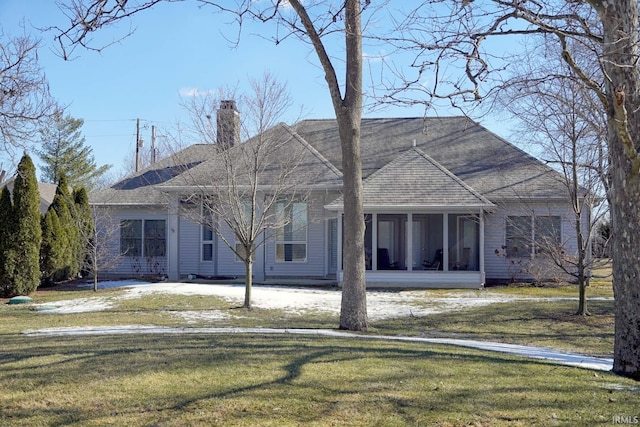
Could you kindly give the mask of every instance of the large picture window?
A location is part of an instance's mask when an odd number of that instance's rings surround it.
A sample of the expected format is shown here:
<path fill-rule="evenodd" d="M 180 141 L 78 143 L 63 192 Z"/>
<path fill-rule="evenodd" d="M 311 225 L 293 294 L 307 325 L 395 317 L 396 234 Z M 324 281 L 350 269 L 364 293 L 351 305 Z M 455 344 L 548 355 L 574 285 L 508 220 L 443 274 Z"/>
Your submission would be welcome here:
<path fill-rule="evenodd" d="M 133 257 L 162 257 L 166 256 L 166 220 L 122 220 L 120 226 L 120 251 L 124 256 Z"/>
<path fill-rule="evenodd" d="M 561 245 L 561 216 L 508 216 L 506 223 L 506 245 L 507 255 L 511 257 L 526 257 L 547 252 L 549 248 Z"/>
<path fill-rule="evenodd" d="M 276 206 L 276 220 L 280 223 L 284 225 L 276 230 L 276 262 L 306 262 L 307 258 L 307 227 L 308 219 L 306 202 L 296 202 L 290 203 L 282 202 L 278 202 Z"/>

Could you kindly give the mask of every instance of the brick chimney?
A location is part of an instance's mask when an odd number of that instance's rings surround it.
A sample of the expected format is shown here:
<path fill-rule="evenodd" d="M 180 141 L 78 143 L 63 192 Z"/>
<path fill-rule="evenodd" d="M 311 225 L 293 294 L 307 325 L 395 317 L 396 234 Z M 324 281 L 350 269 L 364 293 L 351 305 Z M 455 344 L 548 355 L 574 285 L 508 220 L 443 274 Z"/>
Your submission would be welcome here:
<path fill-rule="evenodd" d="M 228 148 L 240 143 L 240 116 L 234 100 L 221 100 L 219 109 L 217 111 L 217 143 L 223 148 Z"/>

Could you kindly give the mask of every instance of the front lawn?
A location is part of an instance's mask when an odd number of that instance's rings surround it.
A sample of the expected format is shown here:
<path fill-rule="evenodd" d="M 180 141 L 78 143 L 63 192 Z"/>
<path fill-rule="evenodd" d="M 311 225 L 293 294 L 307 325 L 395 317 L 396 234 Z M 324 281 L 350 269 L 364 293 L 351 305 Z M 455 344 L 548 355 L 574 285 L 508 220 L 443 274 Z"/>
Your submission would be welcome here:
<path fill-rule="evenodd" d="M 640 395 L 638 383 L 609 374 L 521 359 L 506 355 L 438 345 L 311 337 L 244 335 L 143 335 L 63 337 L 31 337 L 4 334 L 0 365 L 0 425 L 23 426 L 78 425 L 175 426 L 414 426 L 418 425 L 457 426 L 590 426 L 611 424 L 616 416 L 639 413 Z"/>
<path fill-rule="evenodd" d="M 119 325 L 148 325 L 184 327 L 336 328 L 338 316 L 322 312 L 298 313 L 261 309 L 246 311 L 213 296 L 152 294 L 123 300 L 124 291 L 115 289 L 96 292 L 50 290 L 39 292 L 34 298 L 41 304 L 79 298 L 114 304 L 103 311 L 62 314 L 36 310 L 34 305 L 0 305 L 0 425 L 23 426 L 101 426 L 105 425 L 154 426 L 417 426 L 581 426 L 608 425 L 640 415 L 640 384 L 614 375 L 496 353 L 432 344 L 308 336 L 245 334 L 145 334 L 53 337 L 23 335 L 22 331 L 46 328 Z M 518 298 L 495 304 L 421 317 L 406 317 L 372 322 L 370 334 L 468 338 L 536 345 L 610 357 L 613 335 L 612 300 L 590 301 L 592 317 L 575 316 L 576 301 L 556 298 L 574 297 L 572 287 L 526 288 L 512 286 L 478 291 L 479 295 L 507 295 Z M 420 306 L 429 306 L 429 299 L 468 296 L 469 291 L 424 291 Z M 606 284 L 592 292 L 605 298 L 612 294 Z"/>

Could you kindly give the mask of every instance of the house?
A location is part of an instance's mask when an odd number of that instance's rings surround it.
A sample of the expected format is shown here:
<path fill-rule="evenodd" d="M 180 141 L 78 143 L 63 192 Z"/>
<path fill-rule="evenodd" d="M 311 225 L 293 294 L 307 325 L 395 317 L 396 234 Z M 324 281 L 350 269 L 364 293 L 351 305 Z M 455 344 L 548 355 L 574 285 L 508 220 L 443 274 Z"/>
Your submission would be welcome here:
<path fill-rule="evenodd" d="M 57 184 L 52 184 L 48 183 L 38 182 L 38 188 L 40 199 L 40 203 L 39 207 L 41 215 L 45 215 L 54 198 L 56 194 Z M 10 193 L 13 194 L 13 190 L 15 182 L 15 178 L 14 177 L 4 182 L 0 183 L 0 190 L 6 186 Z"/>
<path fill-rule="evenodd" d="M 567 189 L 559 173 L 467 117 L 363 118 L 361 128 L 361 149 L 364 191 L 366 275 L 367 286 L 482 288 L 488 282 L 528 278 L 534 261 L 543 259 L 543 249 L 535 242 L 554 240 L 568 253 L 576 252 L 576 241 Z M 110 274 L 161 273 L 175 280 L 191 275 L 212 276 L 244 276 L 244 265 L 222 241 L 204 227 L 181 213 L 181 206 L 192 189 L 209 185 L 222 148 L 234 150 L 253 141 L 238 142 L 237 132 L 238 114 L 232 101 L 223 101 L 218 117 L 219 136 L 226 135 L 232 141 L 193 145 L 106 189 L 91 194 L 91 203 L 109 210 L 120 226 L 119 242 L 112 242 L 112 249 L 123 254 L 118 266 L 110 270 Z M 254 267 L 255 281 L 306 279 L 342 280 L 343 203 L 341 167 L 341 148 L 335 119 L 323 120 L 303 120 L 291 126 L 280 124 L 266 131 L 287 141 L 281 157 L 294 150 L 305 152 L 303 176 L 297 177 L 300 183 L 309 188 L 311 196 L 303 207 L 303 233 L 275 233 L 257 252 Z"/>

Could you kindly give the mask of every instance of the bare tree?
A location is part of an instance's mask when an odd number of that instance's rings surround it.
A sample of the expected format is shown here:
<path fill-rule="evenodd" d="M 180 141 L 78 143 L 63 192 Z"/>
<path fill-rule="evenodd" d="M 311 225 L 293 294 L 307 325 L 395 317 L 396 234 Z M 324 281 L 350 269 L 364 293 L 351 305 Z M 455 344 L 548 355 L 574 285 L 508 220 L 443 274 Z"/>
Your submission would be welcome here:
<path fill-rule="evenodd" d="M 37 50 L 40 42 L 30 35 L 13 36 L 5 33 L 0 26 L 0 143 L 4 152 L 13 158 L 15 154 L 21 155 L 23 150 L 32 140 L 43 119 L 49 117 L 56 109 L 56 105 L 49 93 L 49 88 L 44 72 L 38 62 Z"/>
<path fill-rule="evenodd" d="M 542 62 L 530 49 L 526 49 L 515 69 L 515 78 L 501 90 L 502 94 L 499 98 L 505 109 L 518 118 L 522 125 L 518 132 L 519 140 L 540 150 L 543 160 L 560 172 L 569 198 L 576 240 L 576 251 L 569 251 L 565 244 L 557 239 L 560 230 L 542 230 L 542 236 L 531 244 L 539 248 L 543 258 L 551 261 L 557 268 L 577 281 L 579 288 L 579 301 L 577 315 L 588 315 L 586 292 L 593 268 L 601 264 L 592 254 L 592 243 L 597 233 L 597 225 L 608 212 L 608 203 L 602 203 L 609 187 L 608 176 L 608 157 L 605 142 L 606 118 L 596 99 L 569 67 L 560 63 L 554 73 L 549 72 L 562 56 L 554 56 Z M 541 47 L 547 52 L 552 52 L 555 46 L 545 42 Z M 542 269 L 548 274 L 548 265 L 542 265 Z"/>
<path fill-rule="evenodd" d="M 360 150 L 360 130 L 363 97 L 362 78 L 362 10 L 360 0 L 326 1 L 305 5 L 299 0 L 263 2 L 240 0 L 232 10 L 222 1 L 200 0 L 195 2 L 234 14 L 241 29 L 245 18 L 265 22 L 276 21 L 279 29 L 286 28 L 284 36 L 277 32 L 274 41 L 277 45 L 284 39 L 293 36 L 310 43 L 317 56 L 323 70 L 336 116 L 342 148 L 342 165 L 344 200 L 344 274 L 340 322 L 340 328 L 351 330 L 366 330 L 368 326 L 366 307 L 365 261 L 364 248 L 364 215 L 362 205 L 362 176 Z M 149 0 L 137 2 L 133 4 L 115 0 L 88 1 L 76 0 L 66 2 L 63 8 L 70 20 L 69 28 L 59 30 L 58 39 L 63 57 L 67 58 L 71 50 L 78 46 L 98 50 L 102 48 L 93 46 L 91 36 L 97 30 L 151 8 L 162 0 Z M 344 69 L 344 79 L 340 81 L 335 65 L 336 58 L 331 56 L 324 41 L 329 37 L 343 38 L 345 49 L 341 65 Z M 366 1 L 365 5 L 368 9 L 370 2 Z"/>
<path fill-rule="evenodd" d="M 210 124 L 200 127 L 204 141 L 214 136 L 219 152 L 214 158 L 183 173 L 184 187 L 179 190 L 184 200 L 182 214 L 219 238 L 245 266 L 245 291 L 244 308 L 252 309 L 251 299 L 253 268 L 258 248 L 278 235 L 305 233 L 310 219 L 308 206 L 309 196 L 315 177 L 312 169 L 308 168 L 311 152 L 306 144 L 295 137 L 286 125 L 277 123 L 292 102 L 286 87 L 269 74 L 265 74 L 262 79 L 250 81 L 253 93 L 238 100 L 242 110 L 242 120 L 235 108 L 220 111 L 216 127 L 211 122 L 215 109 L 221 102 L 224 107 L 235 107 L 235 101 L 225 100 L 218 101 L 210 97 L 203 98 L 190 104 L 189 109 L 195 122 L 202 116 Z M 242 127 L 244 134 L 256 135 L 240 144 L 235 125 Z M 295 244 L 277 246 L 277 251 L 296 252 Z"/>
<path fill-rule="evenodd" d="M 86 249 L 86 257 L 81 270 L 93 279 L 93 290 L 97 292 L 100 272 L 107 270 L 118 265 L 124 255 L 119 251 L 113 251 L 113 242 L 118 240 L 120 233 L 120 222 L 114 219 L 110 208 L 103 206 L 95 205 L 91 205 L 91 224 L 82 223 L 77 225 L 80 231 L 80 238 Z"/>
<path fill-rule="evenodd" d="M 614 372 L 640 380 L 640 285 L 636 278 L 640 276 L 640 233 L 631 230 L 640 230 L 640 207 L 636 202 L 640 197 L 640 102 L 638 53 L 639 20 L 637 0 L 602 1 L 598 0 L 533 2 L 517 0 L 499 0 L 450 2 L 448 10 L 440 1 L 422 1 L 398 18 L 399 25 L 387 39 L 404 51 L 408 49 L 416 53 L 412 64 L 417 73 L 411 77 L 398 72 L 396 81 L 387 85 L 391 90 L 384 102 L 411 102 L 420 93 L 430 105 L 443 98 L 458 108 L 465 101 L 481 102 L 496 88 L 501 86 L 500 71 L 509 65 L 509 58 L 496 51 L 498 44 L 489 47 L 490 40 L 503 42 L 499 46 L 508 46 L 507 40 L 544 36 L 559 46 L 560 57 L 599 102 L 599 109 L 605 113 L 607 126 L 606 140 L 610 163 L 610 190 L 608 196 L 610 202 L 613 234 L 612 244 L 615 309 Z M 601 70 L 601 81 L 584 68 L 573 46 L 581 46 L 580 52 L 589 51 Z M 451 72 L 457 68 L 464 73 Z"/>

